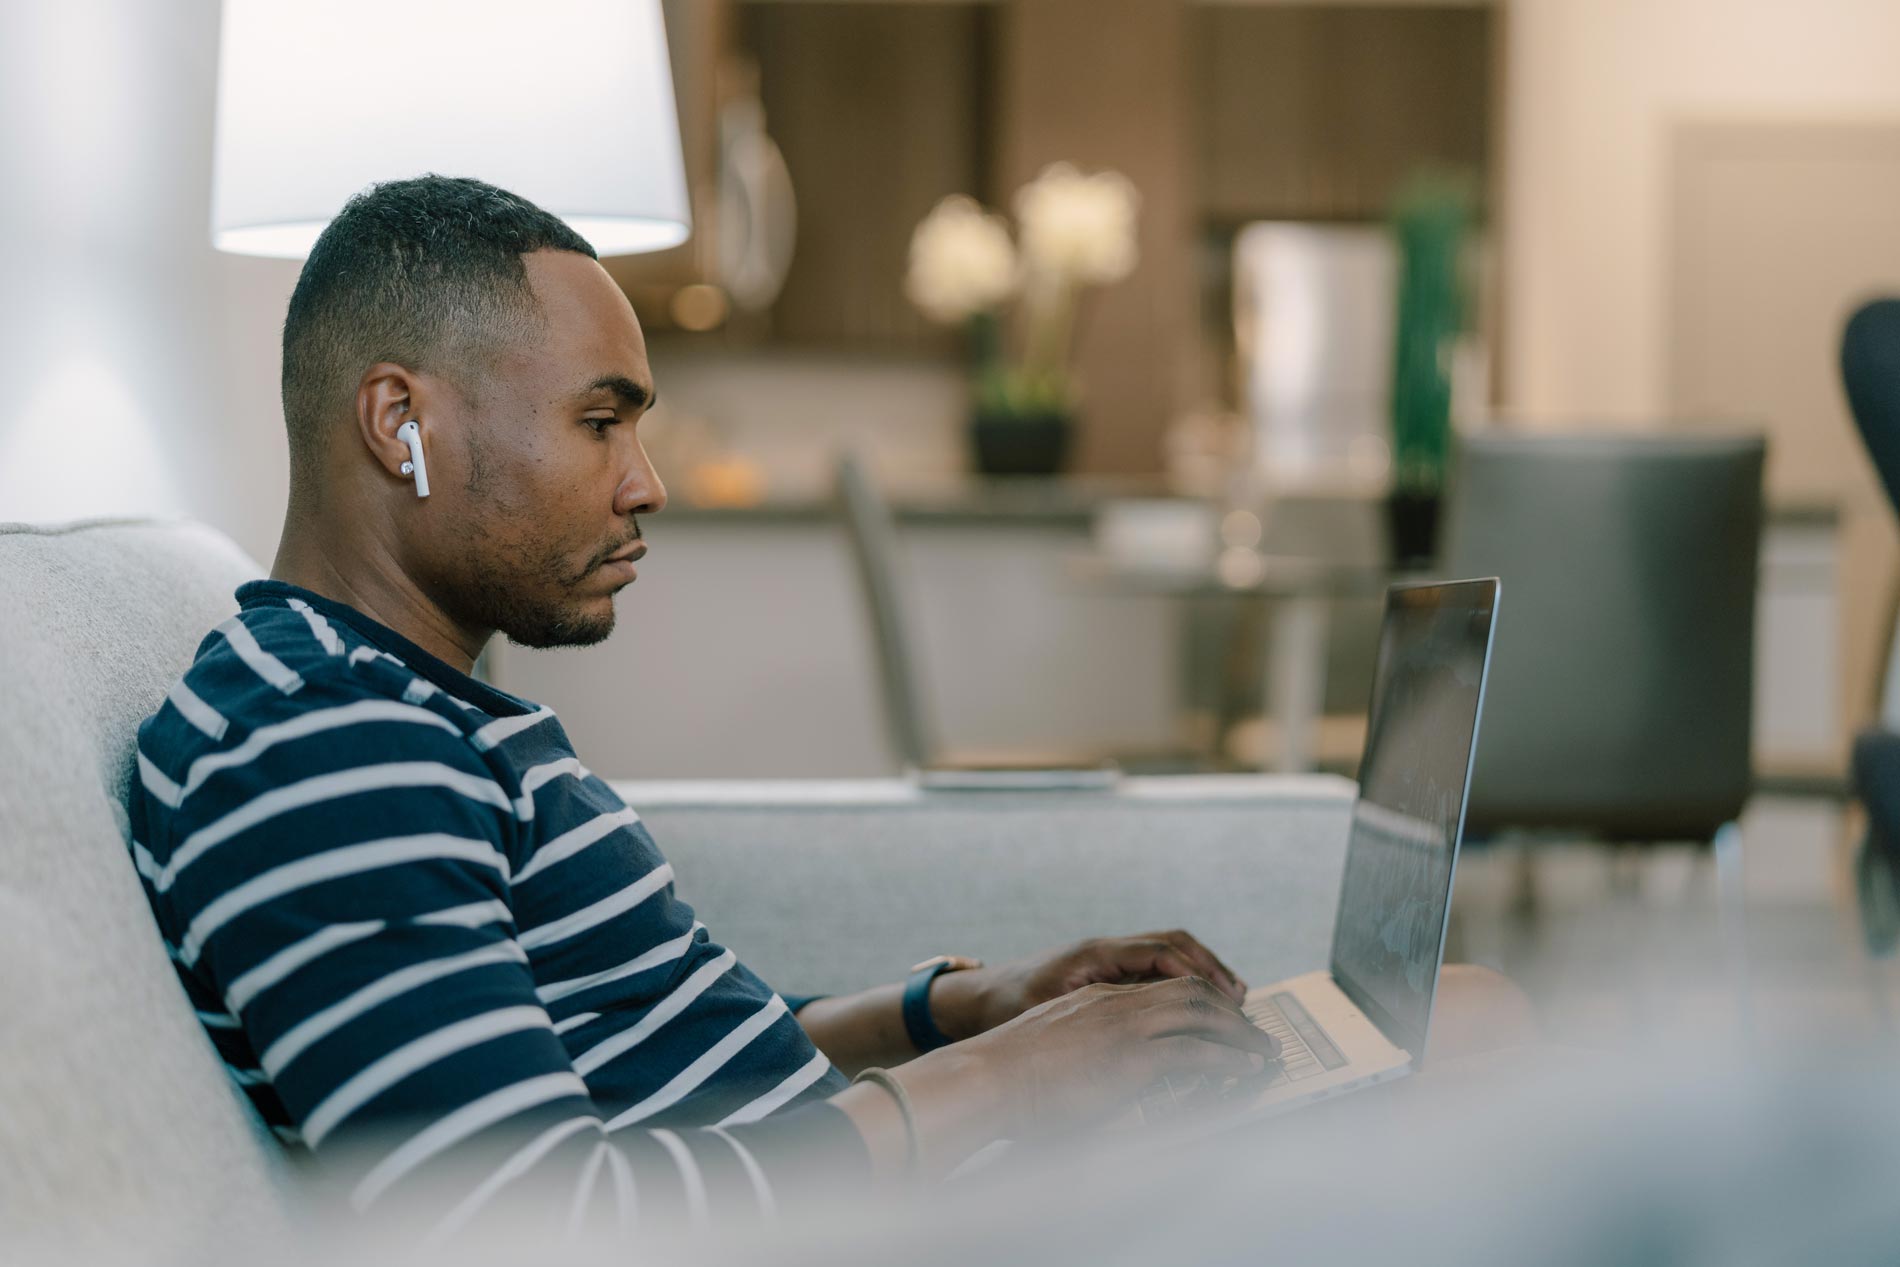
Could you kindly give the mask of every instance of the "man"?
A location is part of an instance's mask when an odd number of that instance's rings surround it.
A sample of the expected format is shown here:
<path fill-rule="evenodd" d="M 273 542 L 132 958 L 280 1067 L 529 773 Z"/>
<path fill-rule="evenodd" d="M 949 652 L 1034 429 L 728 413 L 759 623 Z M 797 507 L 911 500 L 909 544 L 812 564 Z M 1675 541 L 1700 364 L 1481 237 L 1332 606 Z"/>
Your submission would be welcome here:
<path fill-rule="evenodd" d="M 282 387 L 293 472 L 287 517 L 271 578 L 239 588 L 240 612 L 206 637 L 190 670 L 141 729 L 130 817 L 134 858 L 185 989 L 234 1076 L 282 1139 L 344 1163 L 354 1205 L 423 1211 L 441 1234 L 460 1230 L 518 1181 L 558 1184 L 573 1224 L 663 1209 L 713 1218 L 795 1200 L 813 1176 L 940 1175 L 991 1140 L 1068 1133 L 1117 1114 L 1140 1089 L 1171 1073 L 1244 1077 L 1274 1055 L 1273 1042 L 1238 1013 L 1243 985 L 1191 936 L 1178 932 L 1092 942 L 1013 965 L 940 974 L 926 995 L 930 1026 L 958 1041 L 919 1056 L 895 986 L 791 1008 L 694 919 L 639 818 L 578 761 L 553 714 L 469 676 L 495 632 L 532 647 L 594 644 L 614 628 L 614 599 L 645 552 L 638 518 L 662 510 L 666 496 L 637 436 L 655 391 L 636 315 L 582 238 L 525 200 L 473 180 L 428 176 L 378 186 L 352 200 L 318 240 L 298 280 L 284 328 Z M 853 1086 L 837 1070 L 902 1063 L 902 1069 Z"/>

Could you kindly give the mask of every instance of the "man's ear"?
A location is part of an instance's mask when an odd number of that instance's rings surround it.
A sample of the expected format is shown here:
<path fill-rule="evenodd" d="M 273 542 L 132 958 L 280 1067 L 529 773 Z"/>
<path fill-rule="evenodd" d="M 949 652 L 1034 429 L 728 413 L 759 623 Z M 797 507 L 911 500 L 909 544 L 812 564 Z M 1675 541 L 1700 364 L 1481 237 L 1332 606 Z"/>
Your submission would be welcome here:
<path fill-rule="evenodd" d="M 408 483 L 410 478 L 402 472 L 402 465 L 410 459 L 407 445 L 397 435 L 397 430 L 404 422 L 421 417 L 422 385 L 413 371 L 392 362 L 380 362 L 370 367 L 360 380 L 355 402 L 355 422 L 359 437 L 376 462 L 393 478 Z M 429 423 L 424 419 L 421 425 L 426 437 Z"/>

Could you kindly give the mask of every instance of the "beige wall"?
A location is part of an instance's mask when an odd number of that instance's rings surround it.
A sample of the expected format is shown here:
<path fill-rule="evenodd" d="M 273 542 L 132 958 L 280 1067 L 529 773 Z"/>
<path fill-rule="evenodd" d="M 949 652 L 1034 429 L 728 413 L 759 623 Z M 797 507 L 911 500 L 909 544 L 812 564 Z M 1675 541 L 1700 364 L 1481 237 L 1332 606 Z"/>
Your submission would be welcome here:
<path fill-rule="evenodd" d="M 1512 0 L 1508 6 L 1505 123 L 1503 405 L 1523 417 L 1553 420 L 1585 415 L 1635 423 L 1654 419 L 1667 402 L 1667 148 L 1671 121 L 1692 117 L 1900 119 L 1900 4 L 1892 0 Z"/>

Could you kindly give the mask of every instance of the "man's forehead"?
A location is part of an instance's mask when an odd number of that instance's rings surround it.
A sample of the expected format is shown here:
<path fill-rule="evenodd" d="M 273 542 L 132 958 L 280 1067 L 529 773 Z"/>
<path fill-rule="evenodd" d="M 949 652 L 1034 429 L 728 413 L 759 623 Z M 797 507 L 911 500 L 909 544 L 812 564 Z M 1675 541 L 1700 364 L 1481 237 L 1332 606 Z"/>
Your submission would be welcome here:
<path fill-rule="evenodd" d="M 594 259 L 573 252 L 537 251 L 524 257 L 531 285 L 545 318 L 544 337 L 535 359 L 554 377 L 564 394 L 610 393 L 625 398 L 630 387 L 643 401 L 653 394 L 643 334 L 627 297 Z"/>

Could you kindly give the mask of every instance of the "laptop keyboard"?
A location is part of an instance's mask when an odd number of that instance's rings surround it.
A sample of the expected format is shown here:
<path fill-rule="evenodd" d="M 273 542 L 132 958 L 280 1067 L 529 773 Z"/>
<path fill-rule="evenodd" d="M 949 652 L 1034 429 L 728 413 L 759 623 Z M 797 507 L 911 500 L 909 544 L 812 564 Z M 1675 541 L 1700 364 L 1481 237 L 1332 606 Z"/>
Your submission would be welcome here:
<path fill-rule="evenodd" d="M 1297 1082 L 1346 1065 L 1346 1059 L 1296 998 L 1289 992 L 1280 992 L 1245 1004 L 1243 1011 L 1249 1020 L 1280 1042 L 1280 1060 L 1257 1080 L 1249 1079 L 1240 1084 L 1249 1095 L 1290 1082 Z M 1137 1106 L 1141 1120 L 1151 1125 L 1165 1121 L 1181 1108 L 1184 1100 L 1207 1092 L 1207 1079 L 1197 1076 L 1180 1083 L 1170 1076 L 1152 1085 L 1139 1095 Z"/>
<path fill-rule="evenodd" d="M 1277 992 L 1263 999 L 1248 1002 L 1243 1009 L 1248 1019 L 1280 1043 L 1280 1071 L 1263 1085 L 1269 1087 L 1285 1082 L 1296 1082 L 1345 1065 L 1346 1060 L 1298 1000 L 1290 992 Z"/>

